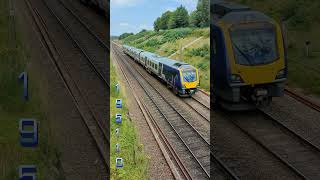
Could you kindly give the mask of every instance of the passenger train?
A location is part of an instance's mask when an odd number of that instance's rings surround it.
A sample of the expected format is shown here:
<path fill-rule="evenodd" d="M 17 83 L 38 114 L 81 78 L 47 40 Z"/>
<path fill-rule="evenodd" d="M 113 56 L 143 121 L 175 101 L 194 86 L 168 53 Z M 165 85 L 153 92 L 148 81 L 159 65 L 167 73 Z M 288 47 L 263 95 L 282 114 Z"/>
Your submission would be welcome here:
<path fill-rule="evenodd" d="M 284 87 L 287 76 L 287 60 L 286 56 L 285 40 L 282 28 L 278 23 L 264 14 L 250 9 L 250 8 L 242 5 L 221 1 L 212 1 L 211 4 L 211 64 L 211 87 L 213 98 L 213 107 L 220 105 L 229 110 L 238 110 L 249 109 L 269 105 L 273 97 L 279 97 L 284 95 Z"/>
<path fill-rule="evenodd" d="M 150 73 L 155 75 L 165 82 L 172 89 L 174 93 L 180 96 L 191 96 L 199 90 L 200 83 L 199 78 L 199 74 L 198 69 L 186 63 L 180 61 L 176 61 L 168 58 L 157 55 L 156 54 L 139 49 L 130 46 L 124 45 L 123 48 L 124 53 L 128 55 L 133 58 L 136 62 L 140 64 Z"/>

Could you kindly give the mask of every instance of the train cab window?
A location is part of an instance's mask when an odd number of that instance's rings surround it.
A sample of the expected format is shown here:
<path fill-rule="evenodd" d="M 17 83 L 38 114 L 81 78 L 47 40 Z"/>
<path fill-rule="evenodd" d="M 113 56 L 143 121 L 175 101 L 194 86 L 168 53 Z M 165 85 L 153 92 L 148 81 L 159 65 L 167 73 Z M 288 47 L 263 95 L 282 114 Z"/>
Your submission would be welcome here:
<path fill-rule="evenodd" d="M 197 78 L 196 71 L 194 70 L 185 70 L 181 73 L 183 74 L 183 78 L 185 82 L 195 82 Z"/>
<path fill-rule="evenodd" d="M 236 60 L 236 64 L 247 65 L 255 65 L 268 64 L 278 59 L 276 31 L 274 26 L 269 24 L 262 24 L 257 26 L 249 27 L 238 27 L 231 29 L 231 39 Z"/>

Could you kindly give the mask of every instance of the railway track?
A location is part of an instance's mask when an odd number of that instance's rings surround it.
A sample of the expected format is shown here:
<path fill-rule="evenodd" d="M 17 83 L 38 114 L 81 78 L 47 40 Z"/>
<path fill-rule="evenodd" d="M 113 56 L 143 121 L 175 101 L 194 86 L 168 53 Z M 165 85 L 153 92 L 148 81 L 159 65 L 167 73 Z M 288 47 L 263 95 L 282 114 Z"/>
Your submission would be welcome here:
<path fill-rule="evenodd" d="M 46 1 L 44 3 L 50 12 L 56 19 L 67 35 L 68 39 L 70 39 L 81 53 L 82 57 L 86 60 L 83 65 L 81 61 L 74 59 L 69 63 L 65 63 L 75 74 L 73 78 L 76 79 L 77 83 L 81 84 L 81 88 L 86 96 L 89 104 L 92 108 L 94 113 L 97 117 L 104 128 L 104 133 L 106 137 L 109 137 L 108 127 L 109 127 L 108 123 L 103 119 L 107 119 L 105 113 L 105 109 L 109 109 L 108 108 L 105 101 L 102 101 L 102 98 L 108 102 L 109 96 L 107 96 L 109 89 L 109 83 L 107 79 L 109 70 L 107 64 L 108 48 L 98 36 L 96 36 L 94 31 L 92 30 L 83 22 L 69 9 L 60 1 Z M 76 71 L 75 67 L 79 64 L 81 65 Z M 64 50 L 66 54 L 70 53 L 66 50 Z M 91 67 L 88 70 L 88 64 Z M 50 2 L 53 4 L 48 4 Z M 107 97 L 102 97 L 105 95 Z"/>
<path fill-rule="evenodd" d="M 160 92 L 151 85 L 139 72 L 134 69 L 128 67 L 132 67 L 124 60 L 129 58 L 125 56 L 116 48 L 114 48 L 116 54 L 121 60 L 122 66 L 126 68 L 133 78 L 135 78 L 146 94 L 148 104 L 153 104 L 148 107 L 154 110 L 153 116 L 154 116 L 163 121 L 162 124 L 166 124 L 165 130 L 172 129 L 170 130 L 174 132 L 174 136 L 170 135 L 170 139 L 171 137 L 177 140 L 175 145 L 179 145 L 179 155 L 185 154 L 181 157 L 186 165 L 185 165 L 193 178 L 203 178 L 208 179 L 210 176 L 210 169 L 209 148 L 210 144 L 200 134 L 188 121 L 188 119 L 184 113 L 181 110 L 176 108 L 163 97 Z M 191 158 L 194 161 L 190 161 Z"/>
<path fill-rule="evenodd" d="M 245 114 L 247 115 L 239 114 L 231 115 L 226 115 L 230 121 L 252 140 L 263 148 L 290 169 L 303 179 L 320 179 L 320 149 L 279 122 L 263 112 L 259 110 L 255 112 Z"/>
<path fill-rule="evenodd" d="M 182 100 L 192 109 L 207 121 L 210 122 L 210 108 L 205 105 L 200 101 L 198 99 L 192 98 L 186 98 Z"/>
<path fill-rule="evenodd" d="M 62 1 L 62 2 L 66 8 L 70 9 L 71 12 L 76 15 L 78 19 L 85 24 L 85 25 L 90 31 L 94 32 L 95 36 L 102 40 L 102 41 L 105 45 L 103 46 L 107 46 L 109 50 L 110 49 L 109 44 L 105 44 L 109 42 L 110 37 L 106 35 L 108 35 L 110 30 L 108 25 L 109 23 L 109 19 L 103 16 L 96 11 L 93 7 L 84 5 L 84 4 L 79 1 L 66 0 Z M 98 21 L 92 21 L 92 19 L 96 19 Z"/>
<path fill-rule="evenodd" d="M 79 18 L 77 14 L 71 9 L 65 5 L 65 3 L 60 0 L 55 1 L 45 1 L 45 4 L 50 11 L 64 28 L 65 30 L 85 55 L 87 59 L 91 59 L 90 62 L 93 68 L 94 67 L 96 72 L 105 83 L 108 84 L 107 78 L 108 76 L 108 72 L 107 63 L 109 48 L 103 41 L 101 38 L 96 35 L 95 31 L 90 28 L 83 20 Z M 88 37 L 83 39 L 83 36 Z"/>
<path fill-rule="evenodd" d="M 78 111 L 88 131 L 91 136 L 105 166 L 105 171 L 108 171 L 109 167 L 109 139 L 107 133 L 105 124 L 101 121 L 101 116 L 97 115 L 97 107 L 92 105 L 92 101 L 93 99 L 97 100 L 97 89 L 103 91 L 106 95 L 109 85 L 104 75 L 100 71 L 97 65 L 89 54 L 88 50 L 83 48 L 82 46 L 71 32 L 67 25 L 60 19 L 46 2 L 41 1 L 38 2 L 36 6 L 28 0 L 25 1 L 37 26 L 37 29 L 50 55 L 51 59 L 50 59 L 62 80 Z M 61 28 L 57 32 L 63 33 L 73 44 L 73 48 L 64 48 L 65 46 L 59 46 L 61 42 L 53 37 L 55 35 L 51 30 L 55 28 L 49 28 L 53 23 L 54 25 Z M 39 11 L 40 6 L 42 12 L 50 12 L 51 16 L 50 20 L 44 20 Z M 89 83 L 81 78 L 84 76 L 91 80 Z M 100 104 L 99 108 L 104 109 L 106 108 L 104 104 Z M 101 98 L 102 94 L 98 96 Z M 44 3 L 40 5 L 40 2 Z"/>
<path fill-rule="evenodd" d="M 161 150 L 164 155 L 167 162 L 171 169 L 172 173 L 176 179 L 182 179 L 180 178 L 187 179 L 192 179 L 189 173 L 186 168 L 181 161 L 181 160 L 177 154 L 174 150 L 173 147 L 169 141 L 166 137 L 164 132 L 161 129 L 158 124 L 152 116 L 146 105 L 142 100 L 141 102 L 135 93 L 136 90 L 135 90 L 132 83 L 129 79 L 125 71 L 120 65 L 121 64 L 117 63 L 119 68 L 121 71 L 130 89 L 131 89 L 135 99 L 144 115 L 151 130 Z M 178 172 L 177 172 L 175 167 L 173 167 L 173 163 L 171 163 L 171 161 L 175 161 L 174 165 L 175 165 L 179 168 Z M 170 153 L 170 157 L 165 156 L 168 154 L 167 151 Z M 172 157 L 171 160 L 167 159 L 171 157 Z"/>
<path fill-rule="evenodd" d="M 320 105 L 317 104 L 305 98 L 291 90 L 287 88 L 285 88 L 285 93 L 291 97 L 302 103 L 311 108 L 317 111 L 318 112 L 320 112 Z"/>

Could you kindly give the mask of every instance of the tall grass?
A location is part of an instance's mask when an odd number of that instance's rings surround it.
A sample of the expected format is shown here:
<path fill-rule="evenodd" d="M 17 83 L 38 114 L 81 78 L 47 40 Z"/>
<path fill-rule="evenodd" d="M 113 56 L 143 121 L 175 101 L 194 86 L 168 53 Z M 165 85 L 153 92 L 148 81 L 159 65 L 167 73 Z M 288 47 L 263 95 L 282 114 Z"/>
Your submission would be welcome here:
<path fill-rule="evenodd" d="M 0 179 L 18 179 L 18 166 L 25 164 L 33 164 L 37 166 L 37 178 L 42 179 L 47 179 L 51 177 L 57 179 L 61 178 L 59 170 L 58 155 L 57 150 L 53 144 L 50 130 L 50 126 L 46 117 L 41 98 L 39 95 L 39 84 L 35 80 L 35 74 L 29 72 L 29 88 L 30 100 L 26 103 L 23 98 L 23 84 L 18 82 L 18 76 L 23 71 L 28 71 L 29 69 L 27 65 L 28 56 L 22 44 L 20 33 L 18 30 L 17 39 L 17 47 L 10 47 L 9 44 L 11 32 L 9 28 L 9 21 L 8 0 L 0 1 L 0 86 L 0 175 L 1 175 Z M 22 148 L 19 142 L 19 131 L 18 127 L 20 118 L 33 118 L 38 120 L 39 124 L 39 145 L 35 148 Z"/>
<path fill-rule="evenodd" d="M 128 116 L 128 109 L 126 106 L 126 101 L 124 84 L 121 83 L 120 82 L 117 76 L 115 68 L 113 63 L 110 63 L 110 83 L 111 87 L 110 92 L 110 135 L 111 139 L 110 148 L 110 165 L 111 179 L 133 179 L 137 180 L 144 179 L 148 179 L 148 158 L 144 152 L 144 148 L 137 138 L 137 134 L 133 123 Z M 116 169 L 116 161 L 115 163 L 117 157 L 120 157 L 124 159 L 124 168 L 120 169 Z M 122 114 L 122 125 L 115 124 L 115 117 L 116 113 Z M 123 108 L 118 110 L 115 106 L 116 99 L 123 99 Z M 115 85 L 120 83 L 120 93 L 116 93 Z M 120 137 L 118 138 L 115 134 L 116 128 L 120 128 Z M 120 145 L 120 152 L 119 155 L 116 151 L 116 145 L 118 142 Z M 113 62 L 112 57 L 111 58 L 111 62 Z"/>

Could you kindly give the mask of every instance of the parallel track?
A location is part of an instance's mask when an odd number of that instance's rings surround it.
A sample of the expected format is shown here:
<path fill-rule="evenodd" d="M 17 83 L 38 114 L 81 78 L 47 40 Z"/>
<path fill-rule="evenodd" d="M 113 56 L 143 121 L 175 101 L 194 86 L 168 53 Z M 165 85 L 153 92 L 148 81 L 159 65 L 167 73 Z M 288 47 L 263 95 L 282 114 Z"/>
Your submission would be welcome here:
<path fill-rule="evenodd" d="M 49 52 L 52 61 L 68 92 L 71 96 L 78 111 L 81 116 L 83 121 L 89 132 L 94 141 L 98 151 L 107 169 L 109 169 L 109 161 L 108 152 L 109 140 L 104 127 L 99 119 L 94 112 L 93 108 L 88 101 L 88 96 L 91 95 L 82 91 L 82 89 L 73 75 L 69 66 L 65 62 L 61 60 L 62 55 L 55 45 L 52 38 L 50 33 L 47 28 L 45 22 L 42 18 L 36 7 L 33 7 L 29 0 L 25 0 L 28 7 L 36 23 L 38 30 L 41 35 L 44 42 Z M 99 81 L 101 86 L 106 87 L 110 87 L 104 76 L 99 71 L 97 66 L 87 53 L 87 51 L 83 49 L 68 28 L 68 26 L 62 22 L 60 18 L 54 13 L 50 6 L 44 2 L 45 6 L 50 13 L 55 17 L 59 24 L 65 31 L 65 33 L 70 39 L 78 48 L 78 52 L 74 54 L 82 54 L 83 58 L 79 59 L 78 64 L 80 61 L 85 59 L 85 62 L 81 62 L 83 66 L 81 68 L 86 68 L 86 72 L 89 77 Z"/>
<path fill-rule="evenodd" d="M 183 100 L 185 103 L 186 104 L 204 119 L 209 122 L 210 122 L 210 108 L 209 108 L 206 106 L 200 101 L 194 98 L 190 99 L 183 99 Z M 204 107 L 204 111 L 206 111 L 207 115 L 209 115 L 209 117 L 204 114 L 206 113 L 202 112 L 200 112 L 196 107 L 197 105 L 195 104 L 200 104 L 200 106 Z"/>
<path fill-rule="evenodd" d="M 119 67 L 127 83 L 128 83 L 129 87 L 132 91 L 136 101 L 140 107 L 141 111 L 146 111 L 147 118 L 145 119 L 150 118 L 152 122 L 149 125 L 149 121 L 148 124 L 151 130 L 154 126 L 155 132 L 152 131 L 154 137 L 160 137 L 163 143 L 164 143 L 167 150 L 170 154 L 172 158 L 170 159 L 172 160 L 176 163 L 175 164 L 179 169 L 180 175 L 182 175 L 183 175 L 184 179 L 192 179 L 189 173 L 186 168 L 181 161 L 181 160 L 175 151 L 173 147 L 169 141 L 168 138 L 166 138 L 165 134 L 161 129 L 158 124 L 152 116 L 150 112 L 150 110 L 149 112 L 147 106 L 142 100 L 141 102 L 135 93 L 134 94 L 135 90 L 127 75 L 127 74 L 120 64 L 118 62 L 119 66 Z M 175 173 L 175 169 L 171 169 L 171 170 L 175 176 L 176 179 L 181 178 L 181 176 L 180 177 L 176 177 Z M 161 146 L 161 142 L 157 142 L 160 148 Z M 172 168 L 174 167 L 169 167 Z"/>
<path fill-rule="evenodd" d="M 69 8 L 60 0 L 57 0 L 55 4 L 48 4 L 52 1 L 49 1 L 44 0 L 45 4 L 50 11 L 56 18 L 68 34 L 69 36 L 79 48 L 83 53 L 90 64 L 95 71 L 99 78 L 103 80 L 105 84 L 109 87 L 109 83 L 107 79 L 108 73 L 107 63 L 109 48 L 96 34 L 89 26 L 85 23 Z M 53 10 L 54 5 L 58 5 Z M 83 38 L 84 33 L 87 38 Z M 68 22 L 68 24 L 65 23 Z"/>
<path fill-rule="evenodd" d="M 193 158 L 197 165 L 197 166 L 188 167 L 188 171 L 192 170 L 195 177 L 202 178 L 210 178 L 210 170 L 209 147 L 210 145 L 200 134 L 188 121 L 184 114 L 165 99 L 158 90 L 153 87 L 139 72 L 131 68 L 124 59 L 129 59 L 128 57 L 123 55 L 122 52 L 115 48 L 114 48 L 116 53 L 121 60 L 123 64 L 137 81 L 144 90 L 148 97 L 150 101 L 154 106 L 159 113 L 163 120 L 167 122 L 178 138 L 185 145 L 186 150 L 182 151 L 189 154 L 189 158 Z"/>
<path fill-rule="evenodd" d="M 303 179 L 320 179 L 320 149 L 307 140 L 297 134 L 267 114 L 262 111 L 255 112 L 259 114 L 253 114 L 251 118 L 248 118 L 248 115 L 244 116 L 243 119 L 235 120 L 236 119 L 226 115 L 230 121 L 235 125 L 244 133 L 251 139 L 262 147 L 268 152 L 294 172 Z M 257 117 L 261 117 L 258 120 Z"/>
<path fill-rule="evenodd" d="M 287 94 L 298 101 L 313 109 L 317 111 L 318 112 L 320 112 L 320 105 L 317 104 L 303 97 L 298 94 L 287 88 L 285 88 L 285 93 Z"/>

